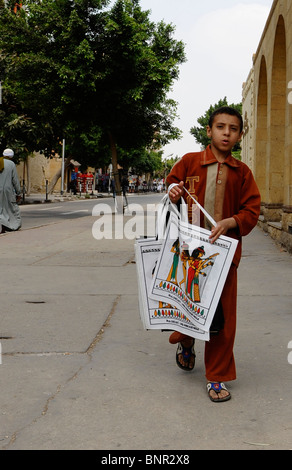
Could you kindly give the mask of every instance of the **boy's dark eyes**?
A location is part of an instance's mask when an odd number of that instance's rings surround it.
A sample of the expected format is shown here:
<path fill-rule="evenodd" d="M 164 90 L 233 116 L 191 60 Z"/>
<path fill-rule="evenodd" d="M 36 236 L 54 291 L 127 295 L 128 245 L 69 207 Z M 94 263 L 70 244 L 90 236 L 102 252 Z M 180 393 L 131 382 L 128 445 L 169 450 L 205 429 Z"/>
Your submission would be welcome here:
<path fill-rule="evenodd" d="M 235 127 L 231 127 L 231 129 L 233 132 L 237 132 L 238 130 L 239 129 Z M 222 125 L 217 125 L 218 130 L 219 129 L 223 129 L 224 126 Z"/>

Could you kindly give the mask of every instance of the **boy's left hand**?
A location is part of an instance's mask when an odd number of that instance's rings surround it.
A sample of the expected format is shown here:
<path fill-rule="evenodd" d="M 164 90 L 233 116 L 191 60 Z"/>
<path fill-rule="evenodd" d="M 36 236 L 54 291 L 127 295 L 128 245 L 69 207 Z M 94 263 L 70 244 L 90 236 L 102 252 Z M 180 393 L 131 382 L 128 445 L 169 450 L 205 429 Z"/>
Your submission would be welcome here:
<path fill-rule="evenodd" d="M 222 235 L 226 235 L 228 231 L 237 227 L 237 223 L 235 219 L 232 217 L 232 218 L 223 219 L 223 220 L 218 222 L 216 226 L 212 228 L 211 233 L 210 239 L 212 244 Z"/>

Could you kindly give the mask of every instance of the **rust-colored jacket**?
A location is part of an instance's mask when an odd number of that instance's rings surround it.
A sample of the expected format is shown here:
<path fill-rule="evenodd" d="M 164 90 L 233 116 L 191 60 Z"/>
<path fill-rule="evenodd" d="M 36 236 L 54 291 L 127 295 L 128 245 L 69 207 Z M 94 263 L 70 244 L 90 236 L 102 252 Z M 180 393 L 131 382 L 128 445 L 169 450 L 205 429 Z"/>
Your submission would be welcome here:
<path fill-rule="evenodd" d="M 236 220 L 238 227 L 234 230 L 230 230 L 226 235 L 240 241 L 233 261 L 237 267 L 240 261 L 242 249 L 242 236 L 248 235 L 257 223 L 260 212 L 261 197 L 257 186 L 251 171 L 247 165 L 240 161 L 229 155 L 223 164 L 219 163 L 213 153 L 210 146 L 205 151 L 194 153 L 188 153 L 178 162 L 174 166 L 167 179 L 168 184 L 184 182 L 186 188 L 189 192 L 208 212 L 213 217 L 216 222 L 227 218 L 232 217 Z M 184 196 L 189 208 L 189 218 L 191 219 L 193 201 L 186 193 Z M 201 212 L 200 226 L 204 227 L 204 217 Z"/>

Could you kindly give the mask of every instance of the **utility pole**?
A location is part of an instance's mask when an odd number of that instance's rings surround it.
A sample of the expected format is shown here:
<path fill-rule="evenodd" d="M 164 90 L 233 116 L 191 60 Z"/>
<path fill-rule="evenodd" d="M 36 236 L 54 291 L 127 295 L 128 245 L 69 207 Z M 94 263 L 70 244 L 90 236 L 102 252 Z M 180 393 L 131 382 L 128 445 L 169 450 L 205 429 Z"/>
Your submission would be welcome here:
<path fill-rule="evenodd" d="M 62 163 L 61 180 L 61 195 L 63 195 L 64 191 L 64 179 L 65 161 L 65 139 L 63 139 L 62 148 Z"/>

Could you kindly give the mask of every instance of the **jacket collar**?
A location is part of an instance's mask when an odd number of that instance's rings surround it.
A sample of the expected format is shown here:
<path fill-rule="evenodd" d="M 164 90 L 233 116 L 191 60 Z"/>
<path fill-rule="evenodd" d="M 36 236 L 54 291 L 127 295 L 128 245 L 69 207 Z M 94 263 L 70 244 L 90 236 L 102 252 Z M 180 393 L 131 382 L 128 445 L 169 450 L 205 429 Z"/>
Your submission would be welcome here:
<path fill-rule="evenodd" d="M 206 149 L 206 150 L 202 152 L 201 160 L 201 164 L 204 166 L 209 165 L 214 163 L 218 163 L 218 161 L 214 155 L 211 149 L 211 148 L 210 144 Z M 228 166 L 236 168 L 240 166 L 239 161 L 233 157 L 231 153 L 226 157 L 224 164 L 227 164 Z"/>

